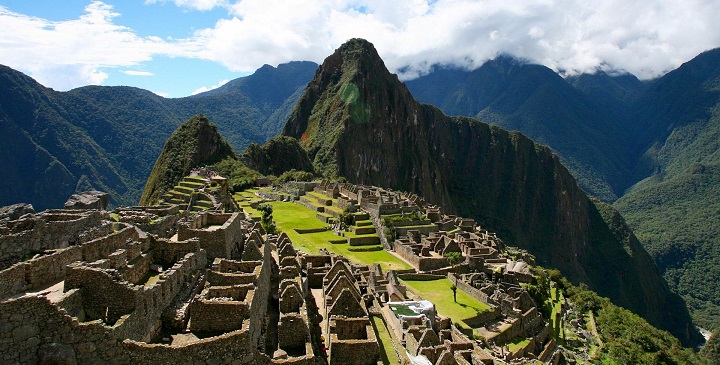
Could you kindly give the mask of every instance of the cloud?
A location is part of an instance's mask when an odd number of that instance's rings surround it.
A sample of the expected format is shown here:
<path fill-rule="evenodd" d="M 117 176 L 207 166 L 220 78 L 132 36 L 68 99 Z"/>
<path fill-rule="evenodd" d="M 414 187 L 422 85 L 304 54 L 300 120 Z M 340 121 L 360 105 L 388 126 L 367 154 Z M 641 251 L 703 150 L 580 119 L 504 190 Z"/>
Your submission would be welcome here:
<path fill-rule="evenodd" d="M 574 0 L 549 0 L 533 2 L 454 0 L 425 1 L 421 0 L 356 0 L 311 1 L 307 0 L 245 0 L 227 5 L 234 18 L 219 20 L 214 27 L 197 32 L 194 39 L 202 45 L 200 57 L 218 62 L 232 70 L 249 71 L 265 63 L 275 64 L 299 59 L 320 62 L 344 41 L 353 37 L 361 37 L 373 42 L 389 68 L 394 71 L 404 70 L 406 78 L 427 72 L 432 64 L 449 64 L 473 68 L 500 54 L 509 54 L 543 64 L 566 74 L 621 69 L 637 74 L 641 78 L 656 77 L 688 60 L 703 51 L 720 45 L 720 29 L 714 25 L 716 14 L 720 14 L 720 2 L 695 0 L 679 2 L 672 0 L 642 0 L 629 3 L 623 0 L 610 0 L 596 3 Z"/>
<path fill-rule="evenodd" d="M 646 79 L 661 75 L 705 50 L 720 46 L 720 28 L 715 25 L 716 14 L 720 14 L 720 2 L 713 0 L 639 0 L 631 2 L 614 0 L 590 3 L 579 0 L 543 0 L 528 2 L 497 0 L 199 0 L 145 0 L 148 4 L 170 2 L 185 9 L 203 11 L 221 7 L 227 11 L 227 17 L 218 19 L 212 27 L 196 30 L 187 38 L 140 37 L 130 28 L 117 23 L 122 20 L 109 4 L 93 0 L 77 20 L 53 21 L 12 12 L 0 5 L 0 62 L 28 73 L 45 85 L 62 90 L 84 85 L 101 83 L 109 77 L 104 69 L 137 67 L 157 56 L 193 58 L 219 63 L 231 71 L 250 72 L 265 64 L 275 65 L 295 60 L 322 61 L 349 38 L 360 37 L 373 42 L 389 69 L 406 79 L 426 73 L 435 63 L 475 68 L 500 54 L 508 54 L 542 64 L 567 75 L 585 72 L 626 70 Z"/>
<path fill-rule="evenodd" d="M 53 21 L 12 12 L 0 5 L 0 63 L 26 72 L 43 84 L 61 90 L 66 90 L 83 85 L 98 84 L 106 80 L 108 76 L 102 69 L 109 67 L 123 67 L 134 66 L 150 60 L 155 54 L 182 55 L 191 52 L 194 46 L 192 42 L 169 42 L 156 37 L 139 37 L 129 28 L 115 24 L 114 19 L 120 14 L 113 12 L 111 6 L 99 1 L 93 1 L 84 9 L 85 13 L 77 19 L 64 21 Z"/>
<path fill-rule="evenodd" d="M 190 95 L 194 95 L 216 89 L 222 86 L 228 82 L 230 80 L 225 79 L 218 82 L 218 84 L 209 87 L 203 86 L 195 90 Z"/>
<path fill-rule="evenodd" d="M 123 70 L 119 72 L 121 72 L 127 75 L 134 76 L 154 76 L 154 73 L 146 71 L 132 70 Z"/>
<path fill-rule="evenodd" d="M 216 7 L 220 7 L 227 6 L 227 0 L 146 0 L 144 4 L 153 4 L 160 3 L 173 2 L 176 6 L 195 10 L 206 11 L 211 10 Z"/>

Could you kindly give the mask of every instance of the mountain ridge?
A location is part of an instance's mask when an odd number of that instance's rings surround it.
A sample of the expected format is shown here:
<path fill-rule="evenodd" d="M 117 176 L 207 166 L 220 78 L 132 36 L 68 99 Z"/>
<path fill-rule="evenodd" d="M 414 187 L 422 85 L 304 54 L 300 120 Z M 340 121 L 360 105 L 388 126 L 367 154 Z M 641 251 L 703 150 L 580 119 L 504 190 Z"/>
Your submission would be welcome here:
<path fill-rule="evenodd" d="M 681 300 L 672 294 L 658 273 L 652 260 L 622 221 L 612 222 L 613 214 L 600 212 L 614 209 L 608 206 L 599 207 L 588 199 L 556 155 L 519 133 L 506 131 L 469 118 L 446 116 L 433 106 L 419 104 L 396 76 L 389 73 L 372 45 L 365 40 L 353 39 L 336 50 L 319 68 L 284 127 L 283 134 L 297 138 L 306 149 L 317 171 L 330 175 L 344 176 L 353 183 L 377 185 L 414 192 L 449 211 L 474 218 L 482 225 L 487 225 L 514 244 L 533 252 L 541 263 L 560 268 L 571 280 L 588 282 L 590 287 L 641 314 L 652 323 L 668 329 L 687 343 L 694 335 L 690 320 Z M 660 313 L 657 308 L 667 308 L 671 313 Z M 613 232 L 625 232 L 622 240 Z M 674 318 L 671 326 L 667 321 L 668 316 Z M 631 298 L 629 293 L 641 293 Z"/>
<path fill-rule="evenodd" d="M 252 142 L 263 143 L 279 132 L 299 93 L 313 74 L 317 65 L 309 62 L 295 62 L 287 65 L 265 67 L 261 72 L 237 80 L 218 92 L 177 99 L 167 99 L 142 89 L 123 86 L 87 86 L 61 93 L 45 87 L 28 76 L 5 66 L 0 67 L 0 123 L 13 141 L 0 147 L 6 156 L 0 163 L 9 178 L 0 182 L 0 206 L 23 202 L 32 203 L 36 210 L 62 207 L 66 198 L 74 192 L 96 189 L 109 192 L 112 205 L 135 205 L 140 198 L 144 184 L 165 141 L 182 122 L 197 114 L 207 114 L 236 150 L 242 150 Z M 273 95 L 267 96 L 267 91 L 254 88 L 268 78 L 272 79 Z"/>

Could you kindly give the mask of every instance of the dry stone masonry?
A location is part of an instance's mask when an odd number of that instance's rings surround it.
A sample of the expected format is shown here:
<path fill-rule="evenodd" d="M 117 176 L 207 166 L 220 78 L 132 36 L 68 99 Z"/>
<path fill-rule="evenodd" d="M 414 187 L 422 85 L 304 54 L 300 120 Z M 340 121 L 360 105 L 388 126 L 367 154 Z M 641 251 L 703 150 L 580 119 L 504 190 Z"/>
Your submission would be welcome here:
<path fill-rule="evenodd" d="M 100 205 L 87 209 L 50 210 L 38 213 L 25 206 L 0 209 L 0 333 L 0 364 L 321 364 L 378 365 L 389 355 L 407 364 L 459 365 L 535 361 L 558 361 L 561 357 L 536 304 L 522 285 L 535 280 L 526 259 L 508 255 L 503 240 L 468 219 L 446 215 L 417 196 L 375 187 L 330 182 L 290 183 L 259 192 L 257 198 L 293 201 L 309 208 L 338 235 L 337 242 L 348 243 L 351 250 L 369 251 L 386 250 L 413 267 L 409 270 L 383 272 L 381 265 L 360 265 L 323 249 L 315 255 L 299 251 L 286 233 L 269 234 L 235 203 L 217 203 L 213 191 L 227 189 L 227 181 L 211 172 L 197 170 L 155 207 L 120 207 L 109 213 Z M 450 318 L 440 315 L 433 304 L 405 284 L 405 280 L 435 280 L 449 278 L 461 291 L 490 307 L 471 318 Z M 204 193 L 213 203 L 212 208 L 194 210 Z M 462 261 L 451 266 L 448 253 L 460 254 Z M 523 338 L 522 345 L 511 350 L 507 344 Z M 390 343 L 378 339 L 389 335 Z"/>

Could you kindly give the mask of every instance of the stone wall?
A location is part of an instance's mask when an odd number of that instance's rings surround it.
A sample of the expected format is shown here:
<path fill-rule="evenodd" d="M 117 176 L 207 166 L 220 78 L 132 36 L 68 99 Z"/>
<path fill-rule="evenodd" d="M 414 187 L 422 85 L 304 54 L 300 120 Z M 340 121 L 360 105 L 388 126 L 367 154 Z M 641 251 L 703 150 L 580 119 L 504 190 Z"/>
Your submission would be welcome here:
<path fill-rule="evenodd" d="M 119 320 L 121 316 L 131 313 L 135 310 L 137 290 L 118 281 L 118 277 L 112 277 L 111 273 L 115 270 L 103 270 L 78 264 L 69 265 L 65 278 L 64 290 L 81 289 L 84 310 L 89 320 L 101 319 L 105 322 L 112 325 Z"/>
<path fill-rule="evenodd" d="M 91 262 L 101 259 L 105 259 L 116 250 L 124 247 L 128 241 L 139 241 L 139 234 L 136 228 L 131 226 L 125 226 L 125 227 L 110 235 L 87 242 L 82 245 L 83 256 L 82 261 Z"/>
<path fill-rule="evenodd" d="M 305 346 L 309 341 L 309 329 L 307 324 L 302 315 L 298 313 L 290 313 L 288 314 L 282 314 L 278 326 L 278 342 L 279 348 L 294 356 L 301 356 L 306 354 Z"/>
<path fill-rule="evenodd" d="M 49 210 L 19 220 L 7 222 L 0 236 L 0 268 L 5 269 L 25 257 L 31 256 L 33 252 L 39 252 L 44 250 L 64 248 L 85 242 L 84 232 L 102 227 L 102 220 L 108 217 L 107 213 L 93 210 L 84 211 Z"/>
<path fill-rule="evenodd" d="M 62 279 L 65 274 L 65 266 L 71 263 L 82 259 L 82 250 L 80 246 L 72 246 L 67 248 L 58 250 L 51 254 L 42 256 L 15 264 L 7 269 L 0 271 L 0 298 L 16 294 L 21 292 L 40 288 L 48 284 L 56 282 Z"/>
<path fill-rule="evenodd" d="M 379 346 L 375 338 L 366 340 L 339 340 L 335 334 L 331 334 L 332 348 L 329 354 L 329 363 L 332 365 L 338 364 L 349 365 L 376 365 L 380 359 L 379 352 Z"/>
<path fill-rule="evenodd" d="M 18 263 L 4 270 L 0 271 L 0 298 L 2 298 L 27 290 L 28 286 L 25 279 L 26 263 Z"/>
<path fill-rule="evenodd" d="M 240 329 L 249 316 L 249 306 L 246 302 L 216 299 L 195 299 L 189 307 L 190 321 L 189 328 L 194 331 L 222 331 L 227 332 Z M 250 292 L 247 296 L 251 297 L 254 293 Z"/>
<path fill-rule="evenodd" d="M 452 281 L 457 283 L 456 286 L 474 298 L 484 303 L 490 304 L 492 306 L 497 306 L 498 304 L 495 300 L 491 299 L 488 295 L 476 288 L 470 285 L 464 281 L 457 279 L 453 273 L 448 273 L 448 278 Z"/>

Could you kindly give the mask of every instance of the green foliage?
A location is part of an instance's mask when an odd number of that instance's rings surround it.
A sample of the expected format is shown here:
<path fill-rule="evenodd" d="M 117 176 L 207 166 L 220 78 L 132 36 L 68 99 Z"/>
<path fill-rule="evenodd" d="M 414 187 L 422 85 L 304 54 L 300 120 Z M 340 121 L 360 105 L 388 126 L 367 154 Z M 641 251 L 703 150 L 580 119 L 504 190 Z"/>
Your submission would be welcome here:
<path fill-rule="evenodd" d="M 602 298 L 582 285 L 569 287 L 567 291 L 568 299 L 579 309 L 584 312 L 591 311 L 596 315 L 596 326 L 604 344 L 601 355 L 600 363 L 607 364 L 707 364 L 706 360 L 699 356 L 691 349 L 683 348 L 678 339 L 674 337 L 669 333 L 658 329 L 652 326 L 639 316 L 627 310 L 613 304 L 606 298 Z"/>
<path fill-rule="evenodd" d="M 463 257 L 461 253 L 459 252 L 449 252 L 444 254 L 444 256 L 448 261 L 449 264 L 454 267 L 455 265 L 459 264 L 463 261 Z"/>
<path fill-rule="evenodd" d="M 720 329 L 716 329 L 713 333 L 701 351 L 700 354 L 704 356 L 709 359 L 711 364 L 716 365 L 720 365 Z"/>
<path fill-rule="evenodd" d="M 212 168 L 222 176 L 227 178 L 230 189 L 234 192 L 239 192 L 255 185 L 256 179 L 262 177 L 262 174 L 245 166 L 242 162 L 233 158 L 227 158 L 213 165 Z"/>
<path fill-rule="evenodd" d="M 290 181 L 297 181 L 306 182 L 315 180 L 315 176 L 312 172 L 304 171 L 300 171 L 292 169 L 282 173 L 275 181 L 276 184 L 282 183 Z"/>
<path fill-rule="evenodd" d="M 409 222 L 421 220 L 424 218 L 417 212 L 414 211 L 409 213 L 405 214 L 383 215 L 382 217 L 383 225 L 388 226 L 393 226 L 394 223 Z"/>
<path fill-rule="evenodd" d="M 279 135 L 270 140 L 261 147 L 254 142 L 247 148 L 242 157 L 243 161 L 250 167 L 264 174 L 271 175 L 281 175 L 289 171 L 300 171 L 309 173 L 312 177 L 313 168 L 306 152 L 295 138 Z"/>
<path fill-rule="evenodd" d="M 276 234 L 276 225 L 273 219 L 273 209 L 272 205 L 268 204 L 261 204 L 257 206 L 257 210 L 261 212 L 261 224 L 266 232 L 266 233 L 271 234 Z"/>
<path fill-rule="evenodd" d="M 702 327 L 711 330 L 717 329 L 720 322 L 720 199 L 720 164 L 691 168 L 683 173 L 658 183 L 648 183 L 646 187 L 630 193 L 617 202 L 616 206 L 621 210 L 640 240 L 644 243 L 671 287 L 685 298 L 696 322 Z"/>

